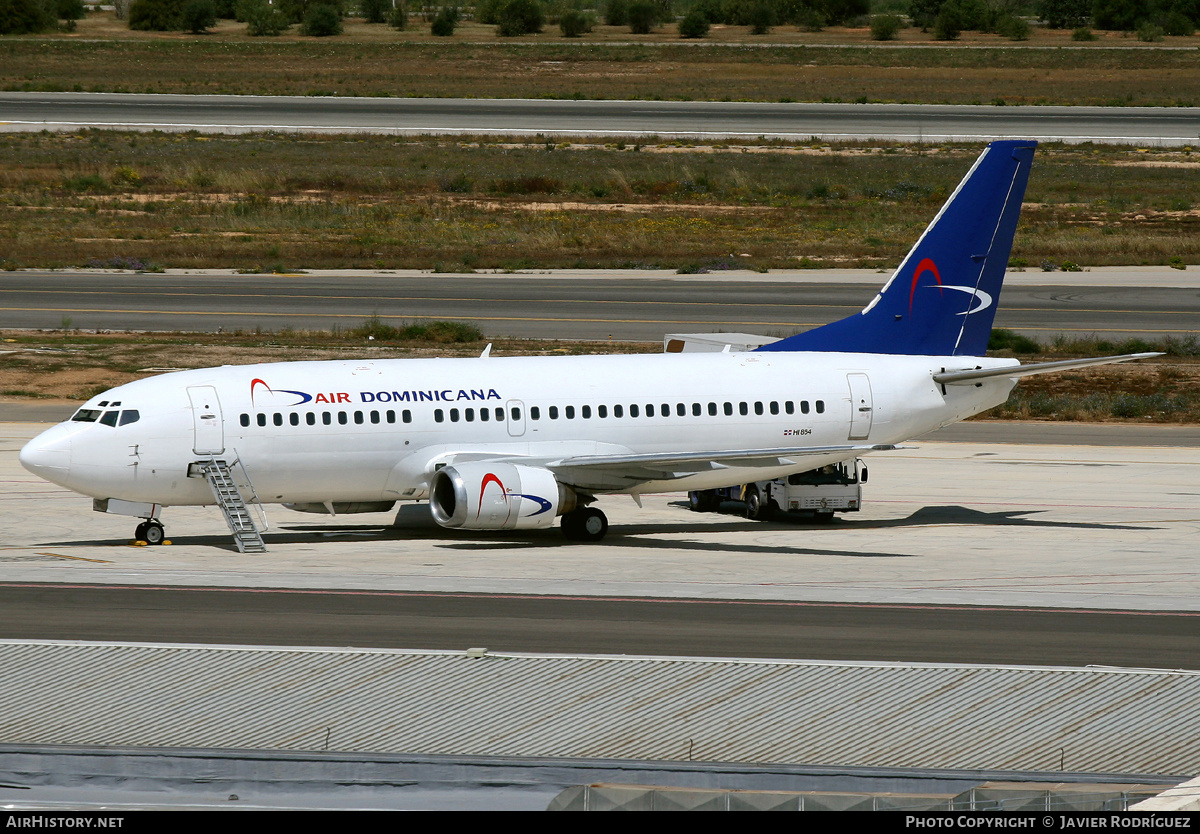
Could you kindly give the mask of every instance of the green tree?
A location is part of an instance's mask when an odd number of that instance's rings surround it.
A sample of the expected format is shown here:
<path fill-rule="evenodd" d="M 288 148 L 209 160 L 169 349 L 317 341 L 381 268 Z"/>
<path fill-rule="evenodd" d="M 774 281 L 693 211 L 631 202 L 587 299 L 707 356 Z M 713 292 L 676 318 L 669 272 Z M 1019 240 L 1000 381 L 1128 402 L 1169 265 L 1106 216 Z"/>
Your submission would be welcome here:
<path fill-rule="evenodd" d="M 504 4 L 505 0 L 478 0 L 475 5 L 475 9 L 474 16 L 476 21 L 488 25 L 494 25 L 498 23 L 499 14 Z"/>
<path fill-rule="evenodd" d="M 55 25 L 55 15 L 47 0 L 0 0 L 0 34 L 27 34 L 45 31 Z"/>
<path fill-rule="evenodd" d="M 359 5 L 360 13 L 365 22 L 370 23 L 381 24 L 386 22 L 388 13 L 391 9 L 391 3 L 387 0 L 360 0 Z"/>
<path fill-rule="evenodd" d="M 690 39 L 701 38 L 705 38 L 708 34 L 710 30 L 710 23 L 702 12 L 693 9 L 693 10 L 683 17 L 679 24 L 679 29 L 680 37 Z"/>
<path fill-rule="evenodd" d="M 396 0 L 395 6 L 390 10 L 387 21 L 389 26 L 397 30 L 402 31 L 407 28 L 407 19 L 408 17 L 406 3 L 402 0 Z"/>
<path fill-rule="evenodd" d="M 898 15 L 892 14 L 880 14 L 873 16 L 871 23 L 871 38 L 878 41 L 889 41 L 894 39 L 904 23 Z"/>
<path fill-rule="evenodd" d="M 322 3 L 311 6 L 305 14 L 300 30 L 301 34 L 314 37 L 325 37 L 341 34 L 343 30 L 342 18 L 338 9 L 331 5 Z"/>
<path fill-rule="evenodd" d="M 657 13 L 654 5 L 646 0 L 638 0 L 628 6 L 627 19 L 631 32 L 635 34 L 650 34 L 657 22 Z"/>
<path fill-rule="evenodd" d="M 1030 25 L 1021 17 L 1005 14 L 998 19 L 995 25 L 995 32 L 1014 41 L 1023 41 L 1028 40 L 1030 33 Z"/>
<path fill-rule="evenodd" d="M 1141 21 L 1146 19 L 1149 15 L 1149 8 L 1146 0 L 1094 0 L 1093 7 L 1093 16 L 1096 27 L 1101 29 L 1117 31 L 1133 31 Z"/>
<path fill-rule="evenodd" d="M 135 0 L 130 9 L 129 18 L 129 28 L 134 30 L 151 31 L 171 31 L 179 29 L 182 13 L 182 0 Z"/>
<path fill-rule="evenodd" d="M 590 15 L 578 10 L 568 10 L 561 15 L 559 22 L 560 30 L 564 37 L 579 37 L 584 34 L 592 32 L 593 24 Z"/>
<path fill-rule="evenodd" d="M 710 24 L 725 24 L 729 23 L 725 15 L 725 8 L 721 0 L 695 0 L 690 7 L 690 11 L 697 11 L 703 14 Z"/>
<path fill-rule="evenodd" d="M 1170 4 L 1169 11 L 1174 14 L 1178 14 L 1183 17 L 1187 18 L 1193 25 L 1200 25 L 1200 0 L 1174 0 Z"/>
<path fill-rule="evenodd" d="M 287 30 L 291 25 L 286 16 L 280 11 L 265 0 L 239 0 L 236 9 L 238 20 L 247 23 L 247 34 L 251 36 L 276 36 Z"/>
<path fill-rule="evenodd" d="M 951 10 L 956 16 L 959 29 L 986 32 L 990 32 L 995 30 L 999 12 L 984 0 L 947 0 L 942 7 L 942 13 Z"/>
<path fill-rule="evenodd" d="M 339 18 L 339 22 L 345 11 L 343 0 L 275 0 L 274 5 L 286 16 L 290 23 L 302 23 L 313 8 L 318 5 L 328 5 L 335 9 Z"/>
<path fill-rule="evenodd" d="M 499 14 L 497 35 L 506 37 L 517 36 L 527 34 L 535 34 L 541 31 L 545 20 L 544 13 L 540 4 L 535 0 L 510 0 L 503 7 Z"/>
<path fill-rule="evenodd" d="M 1091 20 L 1092 0 L 1039 0 L 1036 6 L 1036 13 L 1038 18 L 1046 22 L 1049 28 L 1056 29 L 1074 29 L 1084 26 Z"/>
<path fill-rule="evenodd" d="M 182 30 L 197 34 L 203 34 L 216 25 L 217 17 L 216 5 L 214 0 L 186 0 L 181 11 L 180 22 Z"/>
<path fill-rule="evenodd" d="M 855 18 L 869 14 L 870 10 L 870 0 L 805 0 L 796 6 L 792 16 L 797 23 L 802 23 L 807 20 L 823 17 L 825 25 L 844 25 Z"/>
<path fill-rule="evenodd" d="M 910 0 L 908 14 L 914 25 L 921 27 L 922 31 L 927 31 L 934 23 L 945 0 Z"/>
<path fill-rule="evenodd" d="M 87 14 L 87 9 L 82 0 L 55 0 L 54 7 L 55 16 L 60 20 L 72 21 L 83 19 Z"/>
<path fill-rule="evenodd" d="M 431 34 L 440 37 L 448 37 L 453 36 L 459 19 L 459 11 L 457 7 L 443 7 L 431 24 Z"/>
<path fill-rule="evenodd" d="M 608 0 L 605 6 L 605 21 L 607 25 L 614 26 L 620 26 L 627 25 L 629 5 L 628 0 Z"/>
<path fill-rule="evenodd" d="M 751 34 L 756 35 L 763 35 L 768 34 L 777 21 L 777 15 L 772 3 L 765 0 L 757 0 L 750 5 L 748 14 Z"/>
<path fill-rule="evenodd" d="M 1189 18 L 1177 10 L 1173 9 L 1162 18 L 1161 25 L 1165 35 L 1190 37 L 1195 31 L 1195 25 Z"/>
<path fill-rule="evenodd" d="M 958 9 L 950 2 L 946 2 L 936 17 L 933 26 L 936 39 L 942 41 L 954 40 L 958 38 L 963 28 L 962 20 Z"/>

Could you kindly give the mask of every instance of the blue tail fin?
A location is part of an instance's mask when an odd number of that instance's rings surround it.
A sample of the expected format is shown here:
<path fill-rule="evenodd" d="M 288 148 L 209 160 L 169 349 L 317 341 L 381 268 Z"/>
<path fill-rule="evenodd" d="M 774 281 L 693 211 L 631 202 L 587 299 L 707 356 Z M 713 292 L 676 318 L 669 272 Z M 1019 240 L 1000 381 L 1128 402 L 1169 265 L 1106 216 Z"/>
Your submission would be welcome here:
<path fill-rule="evenodd" d="M 1036 143 L 1031 141 L 994 141 L 986 149 L 875 299 L 858 314 L 759 348 L 764 351 L 801 351 L 982 356 L 986 351 Z"/>

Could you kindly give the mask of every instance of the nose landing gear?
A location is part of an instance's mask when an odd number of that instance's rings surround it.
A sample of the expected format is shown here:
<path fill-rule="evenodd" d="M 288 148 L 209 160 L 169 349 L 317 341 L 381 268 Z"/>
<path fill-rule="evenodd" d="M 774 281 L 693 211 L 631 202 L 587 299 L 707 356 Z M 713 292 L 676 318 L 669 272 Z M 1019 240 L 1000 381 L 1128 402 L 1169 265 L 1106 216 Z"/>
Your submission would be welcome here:
<path fill-rule="evenodd" d="M 144 542 L 149 545 L 161 545 L 165 538 L 165 533 L 163 525 L 155 519 L 144 521 L 137 526 L 135 530 L 135 536 L 136 540 Z"/>

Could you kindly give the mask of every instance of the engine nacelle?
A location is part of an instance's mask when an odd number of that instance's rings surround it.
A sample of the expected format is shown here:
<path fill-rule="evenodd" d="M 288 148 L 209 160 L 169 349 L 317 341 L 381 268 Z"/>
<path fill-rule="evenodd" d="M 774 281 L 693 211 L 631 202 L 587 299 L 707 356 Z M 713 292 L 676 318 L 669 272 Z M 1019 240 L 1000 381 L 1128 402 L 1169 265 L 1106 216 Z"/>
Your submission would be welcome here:
<path fill-rule="evenodd" d="M 430 490 L 430 505 L 433 517 L 440 526 L 454 528 L 492 530 L 545 528 L 552 525 L 556 516 L 576 508 L 577 496 L 573 489 L 558 483 L 552 472 L 543 468 L 505 463 L 485 463 L 479 462 L 443 467 L 434 474 Z"/>

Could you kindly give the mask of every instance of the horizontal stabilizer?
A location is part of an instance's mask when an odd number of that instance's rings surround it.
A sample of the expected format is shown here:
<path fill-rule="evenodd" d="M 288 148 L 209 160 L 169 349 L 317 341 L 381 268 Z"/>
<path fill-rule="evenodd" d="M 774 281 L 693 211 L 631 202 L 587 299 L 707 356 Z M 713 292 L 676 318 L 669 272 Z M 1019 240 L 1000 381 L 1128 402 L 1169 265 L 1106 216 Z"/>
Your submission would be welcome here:
<path fill-rule="evenodd" d="M 751 351 L 779 340 L 773 337 L 742 333 L 702 333 L 686 334 L 679 333 L 667 335 L 664 339 L 664 353 L 722 352 L 729 350 L 739 352 Z"/>
<path fill-rule="evenodd" d="M 1161 352 L 1142 353 L 1083 359 L 1068 360 L 988 369 L 974 369 L 934 373 L 933 380 L 940 384 L 967 384 L 990 378 L 1016 378 L 1097 365 L 1116 363 L 1161 356 Z"/>

